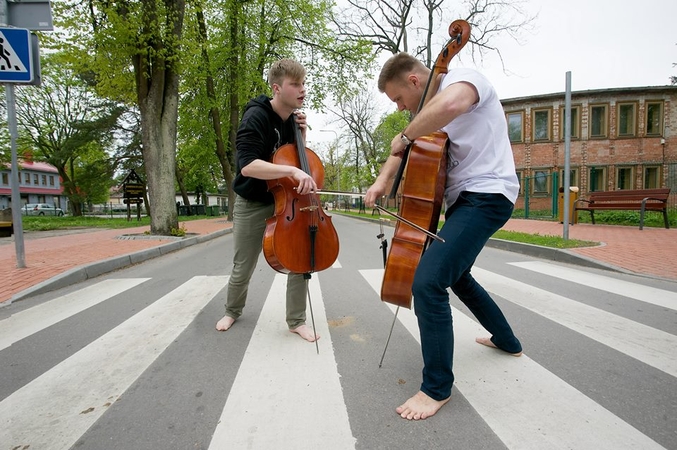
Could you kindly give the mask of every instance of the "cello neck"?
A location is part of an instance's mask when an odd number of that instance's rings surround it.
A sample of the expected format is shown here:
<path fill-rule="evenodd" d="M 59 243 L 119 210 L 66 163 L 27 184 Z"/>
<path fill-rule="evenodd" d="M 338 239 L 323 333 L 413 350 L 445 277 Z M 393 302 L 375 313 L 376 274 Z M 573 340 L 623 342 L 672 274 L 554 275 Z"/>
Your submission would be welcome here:
<path fill-rule="evenodd" d="M 294 113 L 292 118 L 298 156 L 299 160 L 299 164 L 301 169 L 308 174 L 311 174 L 310 170 L 310 166 L 308 160 L 305 149 L 305 145 L 302 134 L 300 128 L 297 123 L 295 118 L 296 114 Z"/>

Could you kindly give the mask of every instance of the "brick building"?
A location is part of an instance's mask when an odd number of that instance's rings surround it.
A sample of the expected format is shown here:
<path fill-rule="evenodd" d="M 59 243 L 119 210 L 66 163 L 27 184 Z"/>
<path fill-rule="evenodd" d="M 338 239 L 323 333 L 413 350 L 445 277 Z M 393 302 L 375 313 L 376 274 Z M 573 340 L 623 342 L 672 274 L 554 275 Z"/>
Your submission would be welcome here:
<path fill-rule="evenodd" d="M 581 195 L 593 191 L 671 187 L 673 192 L 671 202 L 674 208 L 677 191 L 677 86 L 656 86 L 575 91 L 571 94 L 570 186 L 579 186 Z M 525 195 L 529 200 L 531 208 L 548 209 L 558 188 L 564 185 L 565 149 L 564 125 L 565 97 L 564 92 L 552 94 L 506 99 L 501 101 L 505 111 L 517 170 L 522 185 L 517 208 L 524 207 Z"/>
<path fill-rule="evenodd" d="M 19 188 L 22 206 L 28 203 L 47 203 L 66 210 L 68 205 L 67 197 L 63 195 L 63 190 L 60 177 L 56 168 L 48 164 L 40 162 L 24 161 L 20 161 L 19 184 Z M 0 210 L 11 207 L 11 167 L 8 165 L 4 167 L 0 165 Z"/>

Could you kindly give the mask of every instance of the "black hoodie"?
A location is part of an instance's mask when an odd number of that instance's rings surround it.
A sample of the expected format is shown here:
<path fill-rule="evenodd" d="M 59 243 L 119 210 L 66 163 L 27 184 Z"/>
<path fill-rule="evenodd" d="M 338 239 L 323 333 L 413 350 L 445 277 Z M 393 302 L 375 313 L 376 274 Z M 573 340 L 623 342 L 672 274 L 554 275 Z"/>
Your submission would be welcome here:
<path fill-rule="evenodd" d="M 270 161 L 274 151 L 282 145 L 295 142 L 294 129 L 294 118 L 293 114 L 285 121 L 274 111 L 270 102 L 270 98 L 265 95 L 260 95 L 247 103 L 236 137 L 236 176 L 233 182 L 233 189 L 239 195 L 249 200 L 267 203 L 274 203 L 274 197 L 268 190 L 266 181 L 242 175 L 241 169 L 256 159 Z"/>

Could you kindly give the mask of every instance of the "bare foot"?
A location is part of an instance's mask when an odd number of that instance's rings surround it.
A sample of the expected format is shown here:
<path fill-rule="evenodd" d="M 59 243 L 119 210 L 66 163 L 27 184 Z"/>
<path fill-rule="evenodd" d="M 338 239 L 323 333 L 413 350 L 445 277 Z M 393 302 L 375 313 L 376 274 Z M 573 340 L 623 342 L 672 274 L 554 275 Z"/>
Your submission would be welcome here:
<path fill-rule="evenodd" d="M 450 397 L 441 401 L 436 401 L 421 391 L 418 392 L 418 393 L 409 399 L 402 405 L 396 408 L 396 412 L 403 418 L 410 420 L 422 420 L 432 416 L 445 404 L 450 400 Z"/>
<path fill-rule="evenodd" d="M 477 339 L 476 337 L 476 342 L 483 345 L 493 348 L 497 348 L 492 341 L 488 338 L 482 337 L 478 337 Z M 518 357 L 522 355 L 521 351 L 517 353 L 512 353 L 506 352 L 509 354 L 513 356 Z"/>
<path fill-rule="evenodd" d="M 236 319 L 233 318 L 227 315 L 226 314 L 223 318 L 218 321 L 216 325 L 216 329 L 219 331 L 226 331 L 232 326 Z"/>
<path fill-rule="evenodd" d="M 301 336 L 301 337 L 309 342 L 313 342 L 319 339 L 321 337 L 315 334 L 311 328 L 304 324 L 294 329 L 290 329 L 290 332 L 295 333 Z"/>

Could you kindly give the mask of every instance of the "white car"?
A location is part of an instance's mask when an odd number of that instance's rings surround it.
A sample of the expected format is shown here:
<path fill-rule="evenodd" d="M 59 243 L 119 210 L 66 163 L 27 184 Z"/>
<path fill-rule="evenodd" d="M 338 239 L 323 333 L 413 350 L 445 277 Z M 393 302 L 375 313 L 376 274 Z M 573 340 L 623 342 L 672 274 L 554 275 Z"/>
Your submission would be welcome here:
<path fill-rule="evenodd" d="M 52 215 L 57 216 L 64 216 L 64 211 L 60 208 L 54 206 L 54 205 L 43 203 L 37 203 L 33 204 L 27 204 L 22 207 L 22 211 L 23 215 L 38 216 Z"/>

